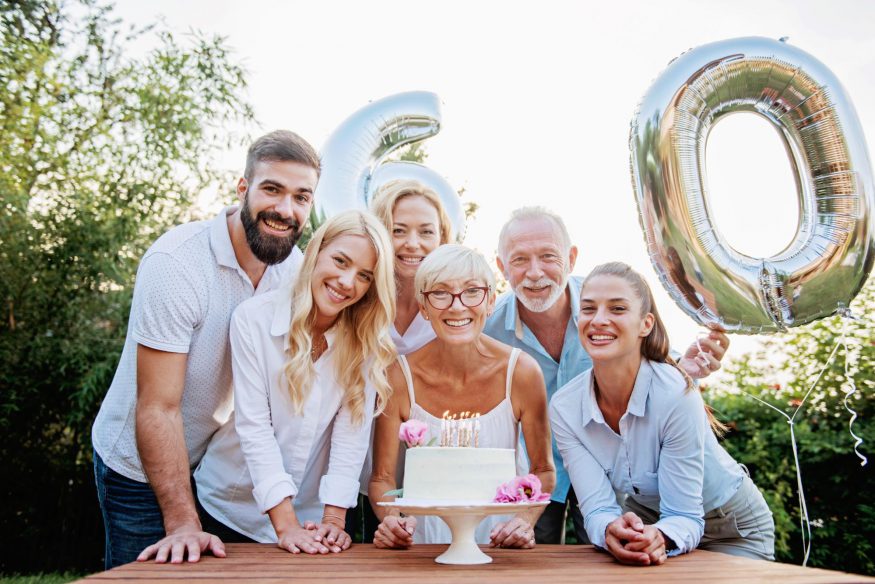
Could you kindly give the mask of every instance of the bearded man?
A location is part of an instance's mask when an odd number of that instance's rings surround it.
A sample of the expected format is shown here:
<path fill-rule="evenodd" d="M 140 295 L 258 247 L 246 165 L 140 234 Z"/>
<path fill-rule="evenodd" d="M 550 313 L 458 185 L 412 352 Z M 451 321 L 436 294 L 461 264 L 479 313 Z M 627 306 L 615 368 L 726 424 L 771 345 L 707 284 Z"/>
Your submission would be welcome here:
<path fill-rule="evenodd" d="M 557 390 L 578 375 L 590 368 L 592 364 L 578 337 L 577 323 L 580 306 L 579 298 L 582 278 L 570 276 L 578 255 L 561 217 L 542 207 L 526 207 L 516 210 L 502 228 L 499 238 L 497 265 L 513 289 L 499 298 L 483 331 L 491 337 L 527 352 L 537 361 L 543 372 L 548 402 Z M 556 485 L 551 495 L 551 500 L 535 527 L 536 543 L 555 544 L 564 542 L 566 514 L 570 514 L 579 543 L 589 543 L 577 500 L 554 438 L 553 454 L 556 471 Z M 678 363 L 693 379 L 702 378 L 717 370 L 730 342 L 722 332 L 712 331 L 708 337 L 692 343 Z"/>
<path fill-rule="evenodd" d="M 201 530 L 190 475 L 199 462 L 213 433 L 228 419 L 233 405 L 232 396 L 229 325 L 232 312 L 242 300 L 274 290 L 296 275 L 303 257 L 295 245 L 309 216 L 321 168 L 319 158 L 313 147 L 293 132 L 276 131 L 259 138 L 248 151 L 244 175 L 235 188 L 242 206 L 225 208 L 213 220 L 194 222 L 173 228 L 158 239 L 143 256 L 137 273 L 125 345 L 118 368 L 92 428 L 96 485 L 106 532 L 106 569 L 150 556 L 143 549 L 160 542 L 157 561 L 196 561 L 205 550 L 224 557 L 224 546 L 218 538 Z"/>

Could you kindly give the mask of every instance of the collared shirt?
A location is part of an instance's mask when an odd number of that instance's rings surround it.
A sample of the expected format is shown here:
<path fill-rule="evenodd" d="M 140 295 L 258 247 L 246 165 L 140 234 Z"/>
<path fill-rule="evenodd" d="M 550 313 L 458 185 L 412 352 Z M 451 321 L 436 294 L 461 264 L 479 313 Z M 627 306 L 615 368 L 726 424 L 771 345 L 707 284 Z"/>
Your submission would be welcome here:
<path fill-rule="evenodd" d="M 429 342 L 435 339 L 436 335 L 430 322 L 425 319 L 419 311 L 414 318 L 403 335 L 399 334 L 393 323 L 390 329 L 390 336 L 397 349 L 398 355 L 407 355 L 417 350 Z"/>
<path fill-rule="evenodd" d="M 605 531 L 609 523 L 622 514 L 616 495 L 625 494 L 644 506 L 659 511 L 660 519 L 655 525 L 678 545 L 669 555 L 691 551 L 697 546 L 703 534 L 705 512 L 725 504 L 737 491 L 744 477 L 740 467 L 719 444 L 709 426 L 703 400 L 698 390 L 686 391 L 686 381 L 673 365 L 642 360 L 625 414 L 619 420 L 619 435 L 608 426 L 596 401 L 592 370 L 586 371 L 564 386 L 554 397 L 550 406 L 551 425 L 579 501 L 587 533 L 593 544 L 605 548 Z"/>
<path fill-rule="evenodd" d="M 109 467 L 130 479 L 147 482 L 139 457 L 135 434 L 135 413 L 137 390 L 137 344 L 158 350 L 188 355 L 181 403 L 184 437 L 191 469 L 196 467 L 212 435 L 230 415 L 232 404 L 230 347 L 228 333 L 232 313 L 239 303 L 251 297 L 276 288 L 296 275 L 302 262 L 302 253 L 296 248 L 284 262 L 267 267 L 256 289 L 236 259 L 226 219 L 237 207 L 227 207 L 212 220 L 194 222 L 175 227 L 160 237 L 145 254 L 138 268 L 125 344 L 113 381 L 103 401 L 92 430 L 93 447 Z"/>
<path fill-rule="evenodd" d="M 325 333 L 329 347 L 315 363 L 315 378 L 305 400 L 302 415 L 295 414 L 289 394 L 284 369 L 287 362 L 288 333 L 291 316 L 291 291 L 284 288 L 242 303 L 235 312 L 231 325 L 231 335 L 234 382 L 234 415 L 214 436 L 195 474 L 199 501 L 211 515 L 243 534 L 262 543 L 276 542 L 277 536 L 266 512 L 290 496 L 299 521 L 320 521 L 324 504 L 347 508 L 355 506 L 359 487 L 359 475 L 368 445 L 372 419 L 367 413 L 374 410 L 376 391 L 370 383 L 365 384 L 364 420 L 358 424 L 354 423 L 350 412 L 343 403 L 343 390 L 335 376 L 336 366 L 332 332 Z"/>
<path fill-rule="evenodd" d="M 536 360 L 542 371 L 546 387 L 548 401 L 552 399 L 557 390 L 579 374 L 592 366 L 591 360 L 579 341 L 577 329 L 580 289 L 583 279 L 579 277 L 570 277 L 567 288 L 571 304 L 571 317 L 567 325 L 560 358 L 558 362 L 552 358 L 533 333 L 520 319 L 516 298 L 512 291 L 504 294 L 497 301 L 492 315 L 488 320 L 483 332 L 506 344 L 522 349 Z M 552 441 L 554 463 L 556 467 L 556 485 L 551 495 L 552 501 L 565 502 L 571 482 L 554 437 Z"/>

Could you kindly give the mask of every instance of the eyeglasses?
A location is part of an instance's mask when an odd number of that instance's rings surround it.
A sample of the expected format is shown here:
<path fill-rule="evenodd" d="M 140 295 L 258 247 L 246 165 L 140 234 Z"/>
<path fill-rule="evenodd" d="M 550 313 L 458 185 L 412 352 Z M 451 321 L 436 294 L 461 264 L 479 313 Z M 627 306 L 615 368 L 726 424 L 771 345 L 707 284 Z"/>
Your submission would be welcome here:
<path fill-rule="evenodd" d="M 457 297 L 462 305 L 469 308 L 473 308 L 479 306 L 483 302 L 491 288 L 490 286 L 480 286 L 467 288 L 458 293 L 452 293 L 448 291 L 442 290 L 422 291 L 421 293 L 432 307 L 439 310 L 450 308 Z"/>

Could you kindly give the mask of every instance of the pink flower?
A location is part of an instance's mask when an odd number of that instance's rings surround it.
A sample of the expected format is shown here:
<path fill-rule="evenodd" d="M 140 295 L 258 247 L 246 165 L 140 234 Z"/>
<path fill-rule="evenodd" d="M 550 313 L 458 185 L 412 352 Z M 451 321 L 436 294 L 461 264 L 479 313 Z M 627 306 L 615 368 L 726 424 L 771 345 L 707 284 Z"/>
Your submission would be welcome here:
<path fill-rule="evenodd" d="M 535 502 L 539 502 L 549 500 L 550 494 L 541 492 L 542 485 L 538 477 L 532 473 L 527 475 L 514 479 L 516 488 L 518 489 L 526 501 Z"/>
<path fill-rule="evenodd" d="M 425 441 L 425 437 L 427 430 L 427 426 L 424 422 L 417 420 L 409 420 L 401 424 L 399 432 L 399 439 L 407 444 L 408 447 L 413 447 L 422 445 Z"/>
<path fill-rule="evenodd" d="M 536 475 L 532 474 L 523 476 L 519 476 L 506 483 L 498 487 L 495 497 L 493 501 L 499 503 L 540 502 L 549 500 L 550 494 L 541 492 L 542 484 Z"/>
<path fill-rule="evenodd" d="M 519 496 L 519 491 L 513 489 L 513 484 L 516 479 L 498 486 L 495 497 L 492 502 L 501 503 L 516 503 L 520 501 Z"/>

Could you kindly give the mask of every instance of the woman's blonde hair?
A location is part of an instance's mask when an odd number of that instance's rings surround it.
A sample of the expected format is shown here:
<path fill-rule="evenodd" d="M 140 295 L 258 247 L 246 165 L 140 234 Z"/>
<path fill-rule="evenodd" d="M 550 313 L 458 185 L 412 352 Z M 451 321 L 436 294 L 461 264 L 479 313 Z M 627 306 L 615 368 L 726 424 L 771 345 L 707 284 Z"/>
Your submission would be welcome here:
<path fill-rule="evenodd" d="M 494 294 L 495 286 L 495 279 L 494 274 L 488 263 L 482 254 L 466 246 L 459 244 L 447 244 L 439 247 L 425 257 L 417 270 L 414 281 L 414 285 L 419 303 L 424 306 L 424 298 L 421 292 L 429 290 L 438 283 L 456 279 L 465 280 L 474 279 L 483 281 L 491 289 L 490 294 Z"/>
<path fill-rule="evenodd" d="M 439 223 L 438 227 L 440 244 L 446 244 L 453 240 L 452 224 L 440 197 L 436 192 L 420 182 L 413 180 L 393 180 L 383 185 L 375 195 L 370 205 L 370 209 L 383 223 L 387 230 L 391 231 L 394 223 L 393 218 L 394 209 L 399 200 L 406 197 L 421 196 L 434 206 L 437 212 Z"/>
<path fill-rule="evenodd" d="M 363 371 L 366 363 L 369 379 L 377 391 L 377 415 L 383 411 L 391 392 L 385 372 L 397 355 L 389 334 L 389 328 L 395 317 L 395 291 L 392 248 L 387 232 L 379 221 L 368 212 L 348 211 L 330 218 L 316 231 L 307 246 L 299 276 L 292 290 L 292 312 L 289 334 L 288 360 L 283 370 L 295 412 L 299 416 L 314 381 L 315 370 L 311 356 L 312 346 L 312 328 L 317 315 L 311 289 L 311 278 L 319 252 L 338 237 L 346 235 L 363 236 L 369 240 L 377 255 L 371 284 L 364 296 L 354 304 L 343 309 L 332 327 L 336 332 L 333 343 L 335 375 L 344 392 L 343 404 L 350 410 L 354 422 L 360 423 L 369 412 L 365 412 L 364 376 Z"/>
<path fill-rule="evenodd" d="M 640 315 L 642 319 L 648 312 L 654 316 L 654 325 L 647 337 L 645 337 L 641 345 L 641 355 L 648 360 L 670 364 L 677 368 L 686 382 L 686 390 L 690 391 L 696 387 L 694 382 L 689 376 L 670 355 L 670 348 L 669 339 L 666 328 L 657 310 L 651 289 L 645 279 L 628 265 L 621 262 L 609 262 L 595 267 L 584 279 L 581 286 L 581 292 L 591 279 L 598 276 L 613 276 L 621 278 L 629 284 L 640 301 L 642 306 Z M 718 435 L 722 435 L 726 430 L 726 426 L 716 419 L 707 403 L 705 407 L 709 422 L 712 428 Z"/>

